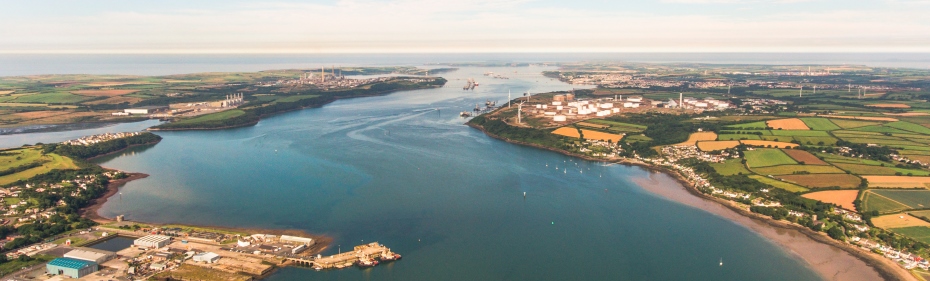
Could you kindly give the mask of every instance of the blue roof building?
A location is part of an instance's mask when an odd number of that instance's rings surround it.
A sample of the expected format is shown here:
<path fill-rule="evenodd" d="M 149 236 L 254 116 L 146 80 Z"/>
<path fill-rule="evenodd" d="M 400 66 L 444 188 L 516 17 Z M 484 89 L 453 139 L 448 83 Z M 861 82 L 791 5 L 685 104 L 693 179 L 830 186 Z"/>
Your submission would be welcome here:
<path fill-rule="evenodd" d="M 72 278 L 80 278 L 95 272 L 98 270 L 98 264 L 94 262 L 70 258 L 56 258 L 47 264 L 47 274 L 70 276 Z"/>

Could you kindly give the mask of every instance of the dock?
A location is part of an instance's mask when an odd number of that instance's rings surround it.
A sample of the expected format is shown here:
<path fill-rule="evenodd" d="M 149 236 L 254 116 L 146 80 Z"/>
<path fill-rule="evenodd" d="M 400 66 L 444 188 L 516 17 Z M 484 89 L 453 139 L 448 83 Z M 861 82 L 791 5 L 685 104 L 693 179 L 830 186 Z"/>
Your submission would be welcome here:
<path fill-rule="evenodd" d="M 391 261 L 400 259 L 400 255 L 393 252 L 385 246 L 377 242 L 373 242 L 368 244 L 354 246 L 353 251 L 341 253 L 325 257 L 319 256 L 310 259 L 304 258 L 288 258 L 288 260 L 300 265 L 311 266 L 314 270 L 333 269 L 340 269 L 357 265 L 364 267 L 374 266 L 378 264 L 378 260 L 385 261 Z"/>

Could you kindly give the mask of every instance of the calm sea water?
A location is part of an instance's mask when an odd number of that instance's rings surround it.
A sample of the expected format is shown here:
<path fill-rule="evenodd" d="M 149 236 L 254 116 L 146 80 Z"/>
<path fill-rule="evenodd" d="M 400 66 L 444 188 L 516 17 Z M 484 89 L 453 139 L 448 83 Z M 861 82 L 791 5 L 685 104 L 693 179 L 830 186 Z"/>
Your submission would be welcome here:
<path fill-rule="evenodd" d="M 142 55 L 138 54 L 120 55 L 76 55 L 70 54 L 50 55 L 0 54 L 0 76 L 8 76 L 42 74 L 109 74 L 162 75 L 216 71 L 220 72 L 257 71 L 273 69 L 308 68 L 318 68 L 322 66 L 403 65 L 421 66 L 425 64 L 459 62 L 567 62 L 590 61 L 617 61 L 663 63 L 682 62 L 728 64 L 855 64 L 884 67 L 930 68 L 930 53 L 499 53 L 474 54 L 328 54 L 324 55 L 294 54 L 266 55 L 257 54 L 211 55 L 196 54 L 190 55 Z"/>
<path fill-rule="evenodd" d="M 148 178 L 129 183 L 99 211 L 105 216 L 126 215 L 129 220 L 214 225 L 233 227 L 300 229 L 336 238 L 328 253 L 349 249 L 354 245 L 377 241 L 404 255 L 404 260 L 366 270 L 352 269 L 322 272 L 289 267 L 276 272 L 269 280 L 754 280 L 816 280 L 821 279 L 804 264 L 755 233 L 715 215 L 657 197 L 631 182 L 650 173 L 639 168 L 583 161 L 547 151 L 504 143 L 465 126 L 457 114 L 487 100 L 505 102 L 508 92 L 568 90 L 571 86 L 539 76 L 540 68 L 465 68 L 445 75 L 450 81 L 445 88 L 395 93 L 387 96 L 342 100 L 320 108 L 292 112 L 265 119 L 253 127 L 219 131 L 158 132 L 165 140 L 154 146 L 138 148 L 100 160 L 103 166 L 151 174 Z M 481 84 L 475 91 L 461 91 L 465 78 L 476 77 Z M 487 70 L 506 74 L 514 79 L 497 81 L 480 75 Z"/>

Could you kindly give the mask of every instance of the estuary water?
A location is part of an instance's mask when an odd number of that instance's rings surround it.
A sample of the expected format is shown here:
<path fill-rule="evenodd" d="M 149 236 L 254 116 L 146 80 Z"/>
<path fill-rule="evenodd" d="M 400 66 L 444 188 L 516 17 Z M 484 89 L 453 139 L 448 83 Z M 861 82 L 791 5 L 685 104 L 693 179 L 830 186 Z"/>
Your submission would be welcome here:
<path fill-rule="evenodd" d="M 722 217 L 654 195 L 634 182 L 651 174 L 641 168 L 584 161 L 543 150 L 504 143 L 466 126 L 458 114 L 488 100 L 506 102 L 509 89 L 514 93 L 568 90 L 573 87 L 538 75 L 544 68 L 467 68 L 443 74 L 450 82 L 443 88 L 394 93 L 386 96 L 341 100 L 320 108 L 297 111 L 266 118 L 253 127 L 215 131 L 156 132 L 165 139 L 155 146 L 137 148 L 97 160 L 105 167 L 150 174 L 148 178 L 130 182 L 99 210 L 102 216 L 126 215 L 127 219 L 148 222 L 199 224 L 233 227 L 298 229 L 331 236 L 336 240 L 324 255 L 376 240 L 405 256 L 401 261 L 372 268 L 317 272 L 300 268 L 283 268 L 267 280 L 752 280 L 821 280 L 820 276 L 800 260 L 758 234 Z M 462 91 L 466 78 L 475 77 L 480 84 L 475 91 Z M 512 77 L 502 81 L 480 75 L 489 70 Z"/>

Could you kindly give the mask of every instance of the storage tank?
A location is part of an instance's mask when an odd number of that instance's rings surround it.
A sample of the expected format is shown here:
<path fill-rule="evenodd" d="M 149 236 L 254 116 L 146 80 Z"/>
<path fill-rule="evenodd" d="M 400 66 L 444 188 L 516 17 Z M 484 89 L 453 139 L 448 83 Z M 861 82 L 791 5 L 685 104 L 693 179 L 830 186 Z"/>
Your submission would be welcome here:
<path fill-rule="evenodd" d="M 558 122 L 565 122 L 567 120 L 565 115 L 556 115 L 553 117 L 553 121 Z"/>

